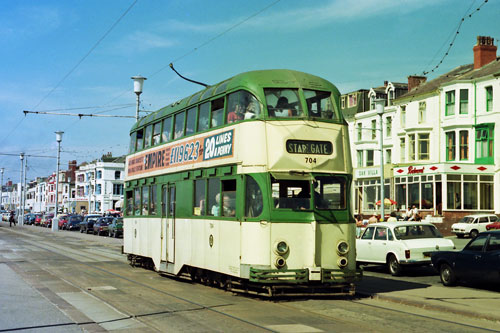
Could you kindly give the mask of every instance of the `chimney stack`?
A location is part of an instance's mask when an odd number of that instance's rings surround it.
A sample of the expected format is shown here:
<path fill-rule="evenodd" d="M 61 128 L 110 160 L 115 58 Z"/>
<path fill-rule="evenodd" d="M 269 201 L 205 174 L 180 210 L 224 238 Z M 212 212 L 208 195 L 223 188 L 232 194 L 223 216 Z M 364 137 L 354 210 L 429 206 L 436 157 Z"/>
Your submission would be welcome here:
<path fill-rule="evenodd" d="M 424 76 L 419 76 L 411 75 L 413 76 L 408 76 L 408 92 L 409 92 L 424 83 L 425 83 L 427 78 Z"/>
<path fill-rule="evenodd" d="M 478 69 L 491 62 L 496 60 L 496 56 L 497 46 L 494 45 L 494 39 L 491 37 L 481 36 L 477 36 L 477 44 L 473 47 L 474 57 L 474 69 Z"/>

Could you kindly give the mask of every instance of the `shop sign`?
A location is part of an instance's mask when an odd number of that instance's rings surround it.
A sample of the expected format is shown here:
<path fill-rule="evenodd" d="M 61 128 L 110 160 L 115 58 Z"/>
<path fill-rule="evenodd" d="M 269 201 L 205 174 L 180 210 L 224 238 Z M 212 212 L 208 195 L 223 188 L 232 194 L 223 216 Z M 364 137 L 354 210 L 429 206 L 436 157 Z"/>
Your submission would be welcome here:
<path fill-rule="evenodd" d="M 421 167 L 420 169 L 412 167 L 413 166 L 409 166 L 408 169 L 408 174 L 423 174 L 424 172 L 425 167 Z"/>
<path fill-rule="evenodd" d="M 355 170 L 355 177 L 358 178 L 369 178 L 380 177 L 380 168 L 372 168 L 368 169 L 363 169 Z"/>

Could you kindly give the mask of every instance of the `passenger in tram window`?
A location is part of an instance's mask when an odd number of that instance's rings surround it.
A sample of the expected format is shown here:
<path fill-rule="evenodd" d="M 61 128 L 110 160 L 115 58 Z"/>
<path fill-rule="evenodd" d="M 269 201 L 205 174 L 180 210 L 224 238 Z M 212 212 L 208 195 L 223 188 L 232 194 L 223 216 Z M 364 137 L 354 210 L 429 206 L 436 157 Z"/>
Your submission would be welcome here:
<path fill-rule="evenodd" d="M 286 97 L 282 96 L 278 99 L 275 109 L 274 114 L 275 117 L 292 117 L 293 115 L 292 110 L 289 105 L 288 100 Z"/>
<path fill-rule="evenodd" d="M 258 108 L 255 101 L 250 101 L 246 108 L 244 115 L 244 119 L 252 119 L 257 117 L 256 111 L 258 111 Z"/>
<path fill-rule="evenodd" d="M 243 112 L 243 108 L 239 103 L 235 103 L 232 109 L 233 110 L 229 112 L 227 116 L 227 123 L 231 123 L 236 122 L 243 119 L 244 117 Z"/>
<path fill-rule="evenodd" d="M 235 217 L 235 195 L 234 191 L 229 193 L 225 193 L 223 197 L 223 216 Z"/>
<path fill-rule="evenodd" d="M 220 216 L 220 193 L 217 193 L 215 197 L 215 199 L 216 203 L 212 206 L 211 210 L 211 214 L 214 216 Z"/>

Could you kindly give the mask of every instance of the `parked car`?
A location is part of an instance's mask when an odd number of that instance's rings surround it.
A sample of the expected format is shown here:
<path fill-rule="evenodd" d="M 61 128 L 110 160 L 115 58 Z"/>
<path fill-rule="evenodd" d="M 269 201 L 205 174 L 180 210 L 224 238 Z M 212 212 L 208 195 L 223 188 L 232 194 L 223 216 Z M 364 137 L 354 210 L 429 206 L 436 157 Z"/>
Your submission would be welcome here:
<path fill-rule="evenodd" d="M 112 223 L 108 225 L 108 233 L 110 237 L 118 238 L 119 236 L 123 236 L 123 218 L 121 217 L 117 217 L 113 219 Z"/>
<path fill-rule="evenodd" d="M 66 230 L 71 230 L 69 231 L 76 230 L 80 230 L 80 224 L 83 220 L 83 217 L 79 215 L 71 215 L 66 219 L 68 219 L 67 223 L 65 227 Z"/>
<path fill-rule="evenodd" d="M 452 232 L 455 233 L 458 238 L 461 238 L 465 236 L 469 236 L 474 239 L 479 233 L 487 230 L 486 227 L 487 225 L 498 221 L 498 216 L 491 214 L 476 214 L 463 217 L 459 222 L 452 225 Z"/>
<path fill-rule="evenodd" d="M 90 215 L 86 215 L 83 220 L 80 224 L 80 232 L 83 233 L 83 232 L 88 233 L 93 232 L 93 226 L 97 219 L 101 217 L 101 215 L 93 214 L 88 214 Z"/>
<path fill-rule="evenodd" d="M 500 262 L 500 230 L 494 230 L 480 233 L 477 237 L 473 239 L 460 251 L 438 251 L 431 254 L 431 258 L 433 266 L 439 273 L 443 285 L 448 286 L 454 285 L 460 280 L 472 282 L 500 283 L 500 276 L 499 272 Z"/>
<path fill-rule="evenodd" d="M 54 217 L 54 213 L 47 213 L 49 214 L 45 214 L 42 219 L 41 224 L 43 227 L 47 227 L 48 228 L 52 227 L 52 220 Z"/>
<path fill-rule="evenodd" d="M 58 227 L 60 230 L 64 230 L 66 226 L 67 222 L 68 215 L 62 214 L 63 215 L 58 215 Z"/>
<path fill-rule="evenodd" d="M 30 225 L 34 224 L 36 216 L 37 215 L 33 213 L 29 213 L 25 215 L 24 219 L 24 223 L 28 225 Z"/>
<path fill-rule="evenodd" d="M 98 220 L 94 223 L 93 230 L 93 234 L 96 235 L 108 235 L 108 225 L 112 222 L 113 218 L 114 217 L 101 217 L 97 219 Z"/>
<path fill-rule="evenodd" d="M 36 226 L 40 226 L 42 221 L 43 215 L 44 214 L 36 214 L 34 224 Z"/>
<path fill-rule="evenodd" d="M 500 229 L 500 220 L 496 220 L 498 221 L 491 223 L 487 225 L 486 226 L 486 230 L 493 230 Z"/>
<path fill-rule="evenodd" d="M 427 265 L 431 264 L 430 251 L 443 250 L 451 250 L 455 248 L 453 241 L 449 239 L 445 239 L 433 224 L 422 222 L 383 222 L 370 224 L 365 230 L 359 239 L 356 239 L 356 250 L 357 254 L 356 261 L 360 264 L 382 264 L 387 265 L 389 272 L 393 275 L 400 275 L 402 271 L 402 266 L 410 266 Z"/>

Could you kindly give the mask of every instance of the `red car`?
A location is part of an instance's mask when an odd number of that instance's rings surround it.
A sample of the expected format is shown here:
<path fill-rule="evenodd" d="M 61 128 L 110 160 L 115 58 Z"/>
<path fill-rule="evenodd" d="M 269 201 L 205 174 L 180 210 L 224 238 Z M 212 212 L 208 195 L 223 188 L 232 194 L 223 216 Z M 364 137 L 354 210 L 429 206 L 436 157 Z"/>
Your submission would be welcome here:
<path fill-rule="evenodd" d="M 500 221 L 496 221 L 498 222 L 489 223 L 491 224 L 486 225 L 486 229 L 489 230 L 491 230 L 500 229 Z"/>
<path fill-rule="evenodd" d="M 39 226 L 41 225 L 42 218 L 42 214 L 36 214 L 35 221 L 34 220 L 34 225 Z"/>
<path fill-rule="evenodd" d="M 61 215 L 57 218 L 59 218 L 58 224 L 58 228 L 61 230 L 67 229 L 66 228 L 66 227 L 68 220 L 68 215 Z"/>
<path fill-rule="evenodd" d="M 54 216 L 54 214 L 53 213 L 49 213 L 44 216 L 42 220 L 41 225 L 44 227 L 50 228 L 52 225 L 52 220 Z"/>

